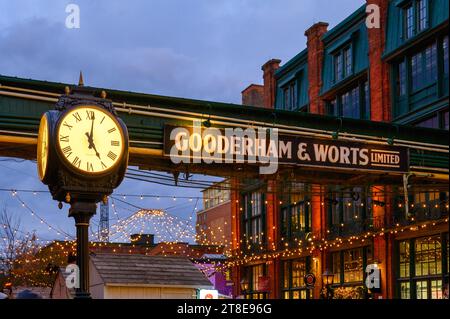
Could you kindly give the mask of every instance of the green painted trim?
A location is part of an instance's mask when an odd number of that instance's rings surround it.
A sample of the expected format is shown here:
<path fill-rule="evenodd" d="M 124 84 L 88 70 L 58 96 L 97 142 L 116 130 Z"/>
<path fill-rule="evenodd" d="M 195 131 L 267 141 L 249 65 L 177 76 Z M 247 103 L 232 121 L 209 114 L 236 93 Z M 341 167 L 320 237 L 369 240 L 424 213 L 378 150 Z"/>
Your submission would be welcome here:
<path fill-rule="evenodd" d="M 298 65 L 305 64 L 305 68 L 307 65 L 307 61 L 308 51 L 306 48 L 291 59 L 278 69 L 276 70 L 275 74 L 275 78 L 277 79 L 281 77 L 290 71 L 294 68 L 296 68 Z"/>
<path fill-rule="evenodd" d="M 349 16 L 333 28 L 323 35 L 322 39 L 325 45 L 331 42 L 337 37 L 346 32 L 347 32 L 350 27 L 359 23 L 360 23 L 361 19 L 366 19 L 366 4 L 364 4 Z"/>

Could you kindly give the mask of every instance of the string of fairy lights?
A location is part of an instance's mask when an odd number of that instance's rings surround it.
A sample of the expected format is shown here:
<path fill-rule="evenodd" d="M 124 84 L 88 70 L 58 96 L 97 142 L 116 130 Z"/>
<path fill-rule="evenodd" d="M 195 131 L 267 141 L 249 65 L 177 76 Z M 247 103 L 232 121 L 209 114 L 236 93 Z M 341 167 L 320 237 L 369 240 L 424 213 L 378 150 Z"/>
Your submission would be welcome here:
<path fill-rule="evenodd" d="M 182 248 L 179 243 L 195 241 L 202 245 L 216 246 L 216 252 L 227 257 L 226 261 L 208 261 L 209 266 L 204 266 L 204 261 L 197 261 L 196 256 L 183 251 L 186 256 L 192 258 L 194 262 L 202 266 L 202 271 L 225 271 L 231 267 L 238 266 L 254 262 L 261 262 L 281 257 L 283 258 L 299 256 L 306 253 L 311 254 L 315 251 L 322 251 L 347 245 L 359 245 L 376 237 L 400 233 L 407 230 L 414 231 L 436 225 L 438 223 L 448 223 L 448 218 L 438 221 L 428 221 L 415 224 L 414 216 L 410 220 L 411 224 L 405 225 L 399 223 L 363 232 L 356 236 L 340 236 L 330 239 L 330 229 L 324 234 L 307 233 L 305 237 L 292 239 L 282 237 L 276 242 L 264 232 L 248 236 L 244 234 L 242 239 L 234 240 L 238 248 L 232 251 L 233 238 L 227 238 L 225 230 L 229 225 L 226 221 L 221 225 L 202 227 L 194 221 L 200 199 L 207 203 L 210 200 L 218 201 L 216 197 L 177 196 L 149 194 L 117 194 L 108 198 L 113 212 L 112 220 L 116 221 L 110 228 L 109 236 L 110 242 L 119 243 L 117 249 L 121 252 L 132 252 L 136 245 L 127 245 L 133 235 L 153 234 L 158 241 L 167 244 L 161 254 L 170 255 Z M 28 247 L 29 252 L 23 260 L 12 260 L 4 259 L 6 263 L 26 264 L 31 265 L 38 263 L 52 264 L 58 261 L 53 254 L 43 257 L 36 257 L 50 245 L 50 251 L 57 251 L 65 257 L 76 252 L 76 243 L 74 236 L 53 225 L 39 214 L 23 199 L 22 194 L 33 194 L 33 197 L 49 191 L 23 189 L 21 190 L 0 188 L 0 192 L 7 192 L 20 203 L 20 206 L 61 240 L 40 238 L 36 233 L 26 233 L 18 229 L 12 231 L 21 233 L 29 240 Z M 153 198 L 157 204 L 164 200 L 169 200 L 176 204 L 163 209 L 150 209 L 142 205 L 129 202 L 127 198 L 142 201 Z M 442 208 L 449 209 L 448 200 L 430 204 L 414 202 L 409 204 L 411 208 Z M 365 207 L 366 203 L 355 200 L 353 191 L 342 205 L 349 207 Z M 188 218 L 183 218 L 167 211 L 181 207 L 191 207 L 191 212 Z M 98 248 L 107 247 L 109 243 L 96 241 L 99 237 L 99 231 L 91 230 L 91 245 Z M 265 205 L 276 205 L 297 204 L 297 202 L 269 199 L 264 201 Z M 49 270 L 33 268 L 25 273 L 15 275 L 24 277 L 38 273 L 47 274 Z M 19 244 L 19 239 L 14 243 L 7 243 L 7 237 L 0 237 L 0 246 Z M 245 211 L 242 201 L 238 199 L 234 201 L 241 214 Z M 373 200 L 370 205 L 382 207 L 392 205 Z M 322 206 L 330 204 L 328 200 L 323 200 L 316 203 Z M 131 212 L 128 216 L 122 217 L 118 210 Z M 310 195 L 314 193 L 307 190 L 302 193 L 297 190 L 296 194 Z M 405 202 L 395 203 L 399 209 L 404 209 Z M 377 197 L 388 192 L 381 189 L 377 191 Z M 328 192 L 313 192 L 320 195 L 323 199 Z M 309 206 L 314 203 L 304 199 L 303 204 Z M 354 219 L 361 218 L 355 214 Z M 278 231 L 274 225 L 273 232 Z M 0 227 L 7 227 L 3 223 Z"/>

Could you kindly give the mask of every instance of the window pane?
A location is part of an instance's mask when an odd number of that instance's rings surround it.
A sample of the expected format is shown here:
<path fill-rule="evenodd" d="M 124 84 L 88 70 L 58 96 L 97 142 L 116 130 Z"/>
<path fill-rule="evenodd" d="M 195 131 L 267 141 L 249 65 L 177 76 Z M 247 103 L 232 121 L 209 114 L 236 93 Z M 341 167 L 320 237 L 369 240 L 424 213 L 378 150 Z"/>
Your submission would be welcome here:
<path fill-rule="evenodd" d="M 362 253 L 363 251 L 361 247 L 360 249 L 355 249 L 344 251 L 344 282 L 348 283 L 349 282 L 355 282 L 362 281 L 363 277 L 363 258 Z"/>
<path fill-rule="evenodd" d="M 351 74 L 352 72 L 352 51 L 350 46 L 349 48 L 348 48 L 344 50 L 345 58 L 345 76 L 347 76 Z"/>
<path fill-rule="evenodd" d="M 416 298 L 419 299 L 428 299 L 428 282 L 426 281 L 417 281 L 416 284 Z"/>
<path fill-rule="evenodd" d="M 410 248 L 409 241 L 401 241 L 399 245 L 399 265 L 400 269 L 399 270 L 399 274 L 400 278 L 406 278 L 410 276 Z"/>
<path fill-rule="evenodd" d="M 346 93 L 342 96 L 342 103 L 343 115 L 344 117 L 355 118 L 360 118 L 360 113 L 359 92 L 359 87 L 357 87 Z"/>
<path fill-rule="evenodd" d="M 338 81 L 342 79 L 343 77 L 343 58 L 342 54 L 339 54 L 334 57 L 335 76 L 335 81 Z"/>
<path fill-rule="evenodd" d="M 411 58 L 411 69 L 412 83 L 412 87 L 413 91 L 420 89 L 423 85 L 424 80 L 423 79 L 422 55 L 422 53 L 418 53 Z"/>
<path fill-rule="evenodd" d="M 437 79 L 437 47 L 435 43 L 426 48 L 425 53 L 425 64 L 426 68 L 425 73 L 425 79 L 427 84 L 434 83 Z"/>
<path fill-rule="evenodd" d="M 449 130 L 449 111 L 445 111 L 443 114 L 443 127 L 444 129 Z"/>
<path fill-rule="evenodd" d="M 283 265 L 283 288 L 289 288 L 289 262 L 284 262 Z"/>
<path fill-rule="evenodd" d="M 406 63 L 404 62 L 402 62 L 398 64 L 397 77 L 397 94 L 398 96 L 402 96 L 406 94 Z"/>
<path fill-rule="evenodd" d="M 370 110 L 370 90 L 369 83 L 367 80 L 364 85 L 365 101 L 365 106 L 364 104 L 365 110 L 365 119 L 370 119 L 371 117 Z"/>
<path fill-rule="evenodd" d="M 447 36 L 445 36 L 443 40 L 443 45 L 442 43 L 443 49 L 443 62 L 444 74 L 448 76 L 449 72 L 449 37 Z"/>
<path fill-rule="evenodd" d="M 418 3 L 417 7 L 418 11 L 418 30 L 420 31 L 424 30 L 427 26 L 427 14 L 428 16 L 427 4 L 428 0 L 419 0 Z"/>
<path fill-rule="evenodd" d="M 400 298 L 403 299 L 410 299 L 410 283 L 408 282 L 401 282 L 400 287 Z"/>
<path fill-rule="evenodd" d="M 415 244 L 415 275 L 418 276 L 437 275 L 442 273 L 442 266 L 441 243 L 441 236 L 432 236 L 434 237 L 417 238 Z"/>
<path fill-rule="evenodd" d="M 422 121 L 415 124 L 415 126 L 427 128 L 439 128 L 439 119 L 437 114 L 434 115 L 434 116 Z"/>
<path fill-rule="evenodd" d="M 414 12 L 413 7 L 412 5 L 405 9 L 405 36 L 408 40 L 410 38 L 414 35 Z"/>
<path fill-rule="evenodd" d="M 332 254 L 332 271 L 334 275 L 334 283 L 337 284 L 341 282 L 340 273 L 341 273 L 340 258 L 340 252 L 337 252 Z"/>
<path fill-rule="evenodd" d="M 432 280 L 431 283 L 431 299 L 441 299 L 443 298 L 442 289 L 442 280 Z"/>

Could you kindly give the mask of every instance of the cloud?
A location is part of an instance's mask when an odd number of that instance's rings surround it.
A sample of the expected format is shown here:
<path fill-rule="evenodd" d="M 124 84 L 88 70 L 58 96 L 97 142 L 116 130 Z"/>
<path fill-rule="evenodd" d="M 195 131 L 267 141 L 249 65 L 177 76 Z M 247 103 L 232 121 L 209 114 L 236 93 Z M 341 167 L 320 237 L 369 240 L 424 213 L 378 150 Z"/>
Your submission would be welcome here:
<path fill-rule="evenodd" d="M 77 0 L 81 10 L 81 29 L 65 29 L 65 5 L 72 1 L 35 0 L 0 1 L 0 74 L 53 81 L 76 83 L 79 70 L 83 70 L 86 84 L 95 86 L 173 96 L 239 103 L 240 93 L 248 84 L 262 81 L 261 65 L 270 58 L 281 58 L 285 63 L 305 47 L 304 30 L 317 21 L 327 21 L 332 26 L 341 21 L 360 6 L 365 0 L 341 0 L 337 1 L 321 0 L 188 0 L 163 0 L 122 2 Z M 36 189 L 46 189 L 38 180 L 34 163 L 0 162 L 1 187 Z M 73 221 L 68 222 L 67 207 L 60 212 L 48 194 L 36 196 L 23 194 L 24 198 L 45 218 L 73 233 Z M 161 186 L 140 182 L 126 180 L 116 193 L 154 193 L 183 196 L 200 196 L 199 190 Z M 5 203 L 23 217 L 29 229 L 37 229 L 48 238 L 55 235 L 42 225 L 7 194 L 1 193 L 0 204 Z M 171 205 L 170 201 L 138 201 L 134 203 L 162 209 Z M 173 209 L 176 214 L 187 217 L 192 213 L 192 207 Z M 123 210 L 124 216 L 131 212 Z"/>

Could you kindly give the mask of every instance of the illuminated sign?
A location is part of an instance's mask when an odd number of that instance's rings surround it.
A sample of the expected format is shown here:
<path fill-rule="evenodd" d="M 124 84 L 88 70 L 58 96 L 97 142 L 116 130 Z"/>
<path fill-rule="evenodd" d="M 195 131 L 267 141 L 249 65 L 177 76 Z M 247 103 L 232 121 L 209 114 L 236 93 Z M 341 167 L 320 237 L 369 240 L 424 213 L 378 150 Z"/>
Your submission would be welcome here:
<path fill-rule="evenodd" d="M 327 168 L 352 169 L 379 171 L 402 172 L 408 171 L 408 149 L 404 147 L 376 144 L 372 144 L 341 140 L 314 138 L 295 135 L 279 135 L 276 128 L 271 129 L 261 128 L 254 129 L 230 128 L 221 129 L 215 128 L 207 128 L 196 125 L 189 127 L 164 126 L 164 154 L 171 157 L 173 163 L 197 163 L 254 164 L 271 168 L 265 172 L 261 170 L 261 174 L 272 174 L 276 172 L 279 164 L 287 164 Z"/>

